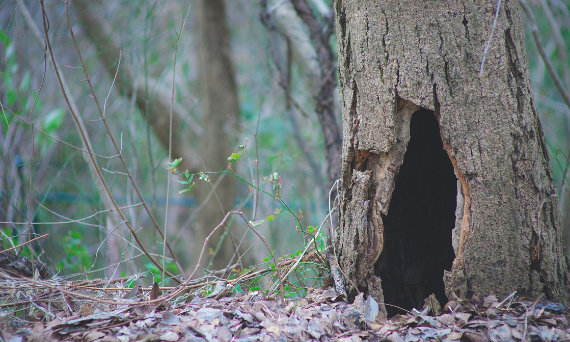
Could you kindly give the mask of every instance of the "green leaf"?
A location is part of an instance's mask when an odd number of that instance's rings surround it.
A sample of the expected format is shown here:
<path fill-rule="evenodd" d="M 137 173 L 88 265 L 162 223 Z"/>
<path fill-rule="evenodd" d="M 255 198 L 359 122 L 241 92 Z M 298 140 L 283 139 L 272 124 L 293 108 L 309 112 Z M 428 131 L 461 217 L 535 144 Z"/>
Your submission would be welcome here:
<path fill-rule="evenodd" d="M 227 159 L 229 161 L 234 161 L 238 160 L 241 156 L 241 154 L 237 152 L 235 152 L 231 154 Z"/>
<path fill-rule="evenodd" d="M 180 184 L 189 185 L 192 183 L 194 175 L 192 175 L 186 180 L 180 180 L 178 181 Z"/>
<path fill-rule="evenodd" d="M 63 117 L 64 113 L 63 109 L 59 108 L 53 110 L 46 115 L 41 124 L 42 130 L 49 134 L 51 134 L 55 132 L 62 125 L 63 121 Z"/>
<path fill-rule="evenodd" d="M 6 45 L 5 56 L 6 59 L 9 59 L 15 55 L 15 49 L 13 44 L 10 43 Z M 13 63 L 9 69 L 12 73 L 15 73 L 17 70 L 17 63 Z"/>
<path fill-rule="evenodd" d="M 191 190 L 195 184 L 191 184 L 190 186 L 189 184 L 189 187 L 184 189 L 180 191 L 179 190 L 179 194 L 181 194 L 187 192 Z"/>
<path fill-rule="evenodd" d="M 16 103 L 17 97 L 17 92 L 11 89 L 7 88 L 6 89 L 6 105 L 7 107 L 11 107 Z"/>
<path fill-rule="evenodd" d="M 8 46 L 10 43 L 10 41 L 5 31 L 1 30 L 0 31 L 0 41 L 3 45 Z"/>
<path fill-rule="evenodd" d="M 26 72 L 22 78 L 22 79 L 19 86 L 19 91 L 24 92 L 29 89 L 31 82 L 31 74 L 28 72 Z"/>
<path fill-rule="evenodd" d="M 169 166 L 173 167 L 177 167 L 180 163 L 182 160 L 182 158 L 178 158 L 176 159 L 172 162 L 168 163 Z"/>

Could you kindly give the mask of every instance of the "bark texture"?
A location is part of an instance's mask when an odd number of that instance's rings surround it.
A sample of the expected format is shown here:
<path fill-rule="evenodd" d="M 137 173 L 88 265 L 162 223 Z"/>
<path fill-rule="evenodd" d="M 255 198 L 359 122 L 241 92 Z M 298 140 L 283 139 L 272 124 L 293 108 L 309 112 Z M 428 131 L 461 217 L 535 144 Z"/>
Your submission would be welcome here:
<path fill-rule="evenodd" d="M 236 83 L 230 53 L 230 35 L 226 22 L 226 9 L 224 0 L 197 0 L 196 5 L 196 18 L 198 26 L 198 51 L 199 75 L 201 90 L 200 104 L 202 111 L 202 122 L 204 133 L 200 143 L 200 156 L 203 162 L 203 167 L 208 171 L 220 171 L 227 168 L 227 158 L 231 151 L 231 126 L 236 123 L 239 111 Z M 212 177 L 211 184 L 196 184 L 197 200 L 201 207 L 196 226 L 200 243 L 204 240 L 214 227 L 220 223 L 226 213 L 232 208 L 235 188 L 234 178 L 225 175 L 216 188 L 211 186 L 217 182 L 217 177 Z M 225 240 L 223 245 L 215 259 L 214 266 L 219 267 L 226 266 L 233 252 L 230 242 L 231 235 Z M 211 240 L 211 248 L 215 248 L 223 231 L 219 231 Z"/>
<path fill-rule="evenodd" d="M 339 81 L 343 110 L 343 135 L 340 224 L 336 248 L 339 264 L 352 284 L 381 300 L 383 294 L 378 285 L 388 242 L 386 219 L 390 216 L 391 204 L 406 152 L 410 139 L 410 120 L 417 115 L 435 115 L 442 145 L 457 181 L 457 194 L 448 236 L 453 242 L 452 266 L 445 271 L 445 292 L 447 297 L 495 294 L 505 296 L 516 290 L 520 296 L 542 296 L 568 304 L 569 280 L 556 197 L 541 127 L 534 103 L 528 69 L 524 36 L 518 2 L 506 0 L 502 2 L 481 75 L 480 70 L 486 44 L 489 39 L 497 6 L 497 1 L 358 1 L 336 0 L 335 7 L 339 62 Z M 422 238 L 415 234 L 401 238 L 400 256 L 405 258 L 406 244 Z M 427 194 L 438 202 L 438 192 Z M 397 264 L 402 260 L 390 260 L 390 264 Z M 399 230 L 397 222 L 390 230 Z M 427 230 L 430 217 L 425 216 Z"/>

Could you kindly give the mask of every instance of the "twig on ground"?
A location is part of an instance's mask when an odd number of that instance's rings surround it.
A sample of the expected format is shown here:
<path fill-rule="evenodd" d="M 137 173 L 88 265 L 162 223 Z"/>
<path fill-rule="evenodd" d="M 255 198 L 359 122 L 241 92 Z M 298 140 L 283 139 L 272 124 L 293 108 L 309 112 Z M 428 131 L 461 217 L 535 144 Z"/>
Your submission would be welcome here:
<path fill-rule="evenodd" d="M 257 236 L 258 236 L 265 245 L 275 264 L 275 269 L 277 272 L 281 297 L 280 298 L 282 303 L 284 303 L 284 295 L 283 282 L 284 278 L 282 277 L 280 268 L 278 263 L 272 251 L 264 237 L 257 232 L 250 224 L 243 214 L 244 213 L 238 212 L 235 213 L 240 216 L 244 221 L 248 228 Z"/>
<path fill-rule="evenodd" d="M 509 301 L 509 305 L 507 306 L 507 310 L 508 309 L 512 300 L 517 292 L 518 291 L 515 291 L 513 292 L 497 305 L 497 309 L 498 308 L 504 304 L 505 302 Z"/>

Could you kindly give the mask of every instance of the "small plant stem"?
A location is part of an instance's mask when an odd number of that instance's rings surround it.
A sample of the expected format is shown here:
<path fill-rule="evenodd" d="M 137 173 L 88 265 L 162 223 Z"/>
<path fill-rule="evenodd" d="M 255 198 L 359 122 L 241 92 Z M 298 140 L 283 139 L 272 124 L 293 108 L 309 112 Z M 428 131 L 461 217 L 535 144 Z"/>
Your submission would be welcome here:
<path fill-rule="evenodd" d="M 77 117 L 75 122 L 77 129 L 81 128 L 84 132 L 83 149 L 77 147 L 50 135 L 51 138 L 64 144 L 82 151 L 82 156 L 88 167 L 89 173 L 101 197 L 105 209 L 109 209 L 113 208 L 111 201 L 107 198 L 106 192 L 102 184 L 99 180 L 95 167 L 92 163 L 87 151 L 87 147 L 92 147 L 91 141 L 83 121 L 81 117 Z M 47 46 L 46 42 L 48 38 L 46 33 L 46 40 L 43 39 L 39 29 L 33 20 L 26 6 L 22 0 L 17 0 L 17 4 L 23 17 L 27 25 L 30 29 L 34 37 L 43 48 L 45 52 L 47 50 Z M 76 114 L 78 111 L 77 106 L 73 98 L 69 95 L 70 93 L 69 88 L 63 75 L 59 74 L 58 79 L 63 90 L 68 94 L 67 103 Z M 35 130 L 47 135 L 47 133 L 42 131 L 35 127 L 31 121 L 29 122 L 18 116 L 18 118 L 22 120 L 32 127 L 33 132 Z M 50 54 L 50 58 L 54 66 L 59 66 L 54 56 Z M 42 86 L 45 78 L 45 70 L 47 62 L 47 58 L 44 59 L 44 74 L 42 80 Z M 102 228 L 107 229 L 116 223 L 112 223 Z M 111 219 L 111 215 L 107 218 Z"/>
<path fill-rule="evenodd" d="M 151 256 L 142 243 L 131 225 L 125 216 L 115 199 L 103 175 L 95 157 L 91 146 L 87 143 L 88 139 L 78 116 L 70 102 L 67 92 L 63 85 L 61 73 L 57 64 L 56 64 L 48 33 L 48 29 L 47 14 L 44 5 L 44 0 L 41 0 L 42 14 L 44 28 L 45 40 L 54 69 L 63 95 L 78 129 L 82 140 L 87 150 L 90 159 L 98 176 L 101 181 L 106 192 L 118 213 L 129 229 L 134 238 L 145 254 L 154 265 L 161 269 L 161 265 Z M 68 8 L 66 3 L 66 17 L 75 46 L 80 57 L 81 63 L 94 97 L 95 93 L 89 78 L 82 58 L 69 21 Z M 117 151 L 120 152 L 113 137 L 111 134 L 109 135 L 112 140 Z M 177 281 L 180 282 L 175 276 L 167 272 L 167 274 Z M 96 101 L 101 115 L 102 111 L 98 101 Z M 103 119 L 106 127 L 108 128 L 106 121 Z M 120 158 L 124 164 L 124 160 L 121 156 Z"/>
<path fill-rule="evenodd" d="M 288 272 L 285 274 L 284 279 L 288 279 L 287 278 L 296 268 L 302 260 L 304 256 L 309 248 L 314 242 L 315 246 L 315 249 L 318 253 L 318 250 L 316 244 L 316 238 L 319 234 L 322 228 L 325 224 L 329 217 L 332 213 L 332 211 L 329 211 L 329 212 L 325 217 L 319 226 L 319 227 L 315 234 L 312 238 L 311 242 L 307 244 L 303 251 L 299 256 L 296 262 L 290 267 Z M 271 291 L 272 292 L 276 290 L 275 286 Z M 326 259 L 321 259 L 324 260 Z"/>
<path fill-rule="evenodd" d="M 208 265 L 205 269 L 210 269 L 213 265 L 213 261 L 219 252 L 223 245 L 223 242 L 229 232 L 229 230 L 232 225 L 234 221 L 234 217 L 232 217 L 228 223 L 227 227 L 221 235 L 219 240 L 214 250 L 214 252 L 209 261 Z M 250 199 L 252 195 L 250 194 L 237 210 L 239 211 L 243 210 L 244 204 Z M 234 253 L 234 255 L 238 252 L 237 248 Z M 231 259 L 230 262 L 231 264 Z"/>
<path fill-rule="evenodd" d="M 14 250 L 28 244 L 46 237 L 49 236 L 49 233 L 47 233 L 40 236 L 29 240 L 25 242 L 15 246 L 0 251 L 0 254 L 13 250 Z"/>
<path fill-rule="evenodd" d="M 230 174 L 237 178 L 254 189 L 270 197 L 279 202 L 283 209 L 289 213 L 293 216 L 295 220 L 297 225 L 302 232 L 312 237 L 314 242 L 315 235 L 309 232 L 303 230 L 301 222 L 299 218 L 286 202 L 285 202 L 279 197 L 272 194 L 267 191 L 260 188 L 260 187 L 253 184 L 244 178 L 240 175 L 232 171 L 220 171 L 216 172 L 203 172 L 203 174 Z M 317 247 L 316 252 L 321 259 L 325 260 L 318 250 Z M 192 175 L 199 175 L 200 173 L 189 174 Z M 314 246 L 316 247 L 316 242 Z"/>
<path fill-rule="evenodd" d="M 284 295 L 283 282 L 284 278 L 282 277 L 280 267 L 272 251 L 264 237 L 259 234 L 249 223 L 248 221 L 243 214 L 244 213 L 238 212 L 234 212 L 242 218 L 248 227 L 255 235 L 259 237 L 262 242 L 263 242 L 272 258 L 275 265 L 275 269 L 277 273 L 278 277 L 280 292 L 280 298 L 283 305 L 284 303 Z"/>
<path fill-rule="evenodd" d="M 99 101 L 88 73 L 80 50 L 75 37 L 69 17 L 68 8 L 69 3 L 66 3 L 66 19 L 70 33 L 88 85 L 100 116 L 109 138 L 124 169 L 126 174 L 142 204 L 154 227 L 157 231 L 162 239 L 164 239 L 163 233 L 156 219 L 152 213 L 131 173 L 129 168 L 122 154 L 118 144 L 114 136 L 104 115 L 103 110 Z M 181 272 L 182 268 L 178 262 L 175 255 L 168 242 L 167 243 L 167 247 L 171 256 L 177 265 Z M 128 228 L 131 223 L 127 223 Z M 130 226 L 129 230 L 133 231 Z"/>
<path fill-rule="evenodd" d="M 175 94 L 175 83 L 176 71 L 177 53 L 179 44 L 184 28 L 191 7 L 190 5 L 183 19 L 177 38 L 174 49 L 173 75 L 171 89 L 171 99 L 169 115 L 169 149 L 168 153 L 169 157 L 169 161 L 172 161 L 172 143 L 173 121 L 173 110 Z M 162 279 L 164 280 L 165 263 L 166 247 L 167 240 L 166 239 L 167 235 L 168 219 L 169 208 L 170 186 L 170 182 L 171 178 L 169 172 L 167 176 L 166 203 L 164 225 L 163 240 L 163 254 L 162 263 L 163 267 L 162 272 Z"/>

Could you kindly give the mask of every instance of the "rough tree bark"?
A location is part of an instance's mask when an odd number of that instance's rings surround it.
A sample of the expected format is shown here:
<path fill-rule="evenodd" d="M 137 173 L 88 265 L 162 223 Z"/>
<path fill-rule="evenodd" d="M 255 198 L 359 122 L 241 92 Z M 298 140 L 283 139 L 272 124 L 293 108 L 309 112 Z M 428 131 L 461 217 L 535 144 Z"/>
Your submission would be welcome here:
<path fill-rule="evenodd" d="M 354 1 L 336 0 L 335 7 L 339 62 L 339 80 L 343 110 L 343 138 L 339 237 L 335 245 L 339 263 L 350 284 L 380 301 L 409 308 L 421 306 L 424 298 L 434 292 L 440 301 L 450 298 L 492 294 L 505 296 L 516 290 L 519 296 L 536 298 L 541 296 L 568 304 L 569 288 L 568 265 L 565 257 L 556 195 L 541 127 L 532 96 L 520 10 L 516 1 L 502 1 L 493 34 L 489 40 L 497 5 L 497 1 L 374 1 Z M 484 51 L 488 40 L 489 46 L 483 67 Z"/>
<path fill-rule="evenodd" d="M 197 0 L 196 5 L 196 18 L 198 26 L 198 53 L 199 75 L 201 91 L 200 103 L 202 110 L 202 120 L 204 133 L 200 145 L 200 155 L 207 171 L 217 171 L 224 170 L 227 166 L 227 158 L 231 151 L 231 127 L 236 123 L 239 112 L 237 89 L 230 53 L 230 35 L 226 22 L 225 0 Z M 206 237 L 232 207 L 233 203 L 235 183 L 232 177 L 224 175 L 216 189 L 210 185 L 216 183 L 216 177 L 212 177 L 211 184 L 196 184 L 198 202 L 202 207 L 196 223 L 200 241 L 204 241 Z M 214 267 L 222 267 L 226 265 L 234 251 L 229 234 L 214 261 Z M 211 240 L 210 247 L 214 249 L 223 231 L 219 230 Z"/>

